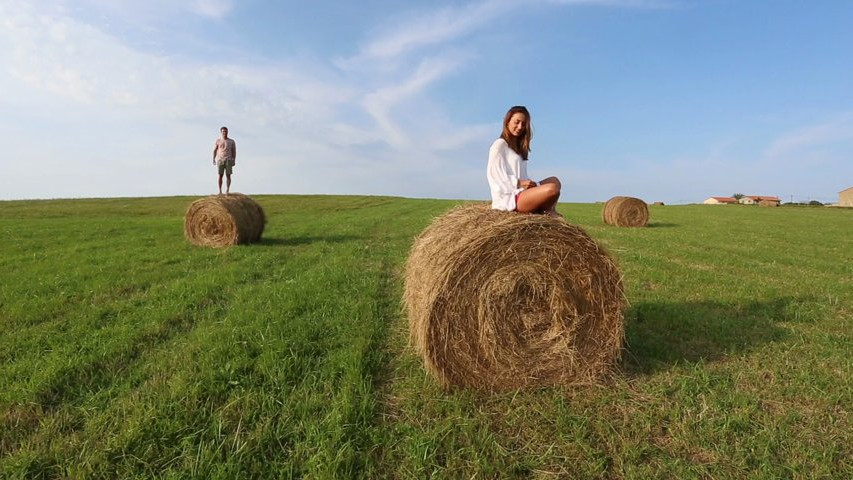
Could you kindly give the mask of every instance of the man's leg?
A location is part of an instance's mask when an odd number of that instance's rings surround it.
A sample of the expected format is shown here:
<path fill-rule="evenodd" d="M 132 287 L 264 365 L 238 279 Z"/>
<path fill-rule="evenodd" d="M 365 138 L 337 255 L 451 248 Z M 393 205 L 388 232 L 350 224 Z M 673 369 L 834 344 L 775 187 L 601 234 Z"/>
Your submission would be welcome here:
<path fill-rule="evenodd" d="M 219 194 L 222 194 L 222 185 L 223 175 L 221 172 L 218 176 L 218 184 Z"/>
<path fill-rule="evenodd" d="M 227 173 L 226 176 L 226 194 L 230 193 L 231 180 L 231 176 L 230 173 Z M 220 185 L 220 189 L 221 191 L 221 187 Z"/>

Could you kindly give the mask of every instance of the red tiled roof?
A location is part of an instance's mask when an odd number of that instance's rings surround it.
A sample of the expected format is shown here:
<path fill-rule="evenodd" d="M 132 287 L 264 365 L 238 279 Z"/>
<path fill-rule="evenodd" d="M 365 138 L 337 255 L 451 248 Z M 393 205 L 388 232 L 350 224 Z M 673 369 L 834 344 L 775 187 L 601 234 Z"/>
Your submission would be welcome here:
<path fill-rule="evenodd" d="M 714 196 L 710 197 L 720 202 L 728 202 L 733 203 L 738 201 L 735 198 L 731 197 L 719 197 Z"/>
<path fill-rule="evenodd" d="M 761 196 L 747 195 L 746 198 L 748 198 L 752 199 L 756 201 L 767 200 L 779 202 L 781 200 L 777 197 L 773 196 Z"/>

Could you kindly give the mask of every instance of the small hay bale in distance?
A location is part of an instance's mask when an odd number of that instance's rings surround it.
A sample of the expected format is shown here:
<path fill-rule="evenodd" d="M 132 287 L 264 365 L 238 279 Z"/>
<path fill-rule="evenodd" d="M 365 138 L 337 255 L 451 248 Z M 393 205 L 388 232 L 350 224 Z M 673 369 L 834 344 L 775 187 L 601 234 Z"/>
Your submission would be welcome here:
<path fill-rule="evenodd" d="M 259 241 L 265 227 L 266 219 L 264 212 L 261 206 L 248 196 L 237 193 L 233 193 L 225 195 L 214 195 L 199 199 L 191 203 L 185 215 L 185 236 L 193 245 L 212 247 L 224 247 L 233 245 L 253 243 Z"/>
<path fill-rule="evenodd" d="M 647 204 L 642 200 L 634 197 L 616 196 L 606 202 L 603 209 L 602 217 L 605 224 L 623 227 L 641 227 L 647 225 L 649 218 L 649 212 Z"/>
<path fill-rule="evenodd" d="M 476 204 L 456 208 L 434 220 L 415 240 L 406 263 L 404 301 L 409 321 L 411 343 L 423 361 L 427 372 L 445 388 L 462 387 L 488 391 L 499 391 L 538 386 L 590 383 L 604 375 L 620 357 L 624 335 L 623 312 L 624 298 L 620 271 L 606 252 L 582 229 L 558 218 L 493 210 L 489 205 Z"/>
<path fill-rule="evenodd" d="M 759 206 L 764 207 L 774 207 L 778 206 L 778 203 L 774 201 L 770 200 L 760 200 L 759 202 Z"/>

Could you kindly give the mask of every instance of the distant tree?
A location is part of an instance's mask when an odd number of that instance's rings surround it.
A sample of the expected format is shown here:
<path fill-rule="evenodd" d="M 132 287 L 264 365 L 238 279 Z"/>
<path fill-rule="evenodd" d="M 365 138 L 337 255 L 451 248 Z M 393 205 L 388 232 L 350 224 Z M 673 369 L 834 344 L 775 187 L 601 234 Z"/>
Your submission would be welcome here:
<path fill-rule="evenodd" d="M 744 195 L 741 193 L 736 193 L 731 196 L 734 198 L 739 202 L 742 197 L 743 199 Z"/>
<path fill-rule="evenodd" d="M 808 205 L 815 206 L 823 206 L 823 203 L 820 202 L 816 200 L 813 200 L 809 201 Z"/>

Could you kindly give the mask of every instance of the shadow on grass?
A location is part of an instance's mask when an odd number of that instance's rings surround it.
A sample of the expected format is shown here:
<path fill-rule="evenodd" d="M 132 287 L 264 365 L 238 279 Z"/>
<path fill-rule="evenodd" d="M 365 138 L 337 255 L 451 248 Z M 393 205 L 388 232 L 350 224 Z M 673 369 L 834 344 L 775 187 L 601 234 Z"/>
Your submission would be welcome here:
<path fill-rule="evenodd" d="M 776 325 L 787 319 L 789 306 L 803 299 L 780 298 L 771 301 L 728 303 L 708 301 L 674 303 L 660 302 L 644 302 L 633 305 L 625 315 L 627 351 L 623 364 L 628 374 L 645 374 L 664 369 L 677 363 L 717 360 L 727 355 L 747 351 L 763 343 L 785 340 L 788 331 Z"/>
<path fill-rule="evenodd" d="M 342 243 L 362 239 L 362 237 L 351 235 L 330 235 L 328 236 L 304 236 L 280 238 L 270 238 L 262 237 L 258 245 L 279 245 L 290 246 L 303 245 L 322 242 L 337 243 Z"/>
<path fill-rule="evenodd" d="M 674 223 L 658 222 L 651 222 L 646 225 L 647 228 L 665 228 L 678 227 L 679 225 Z"/>

